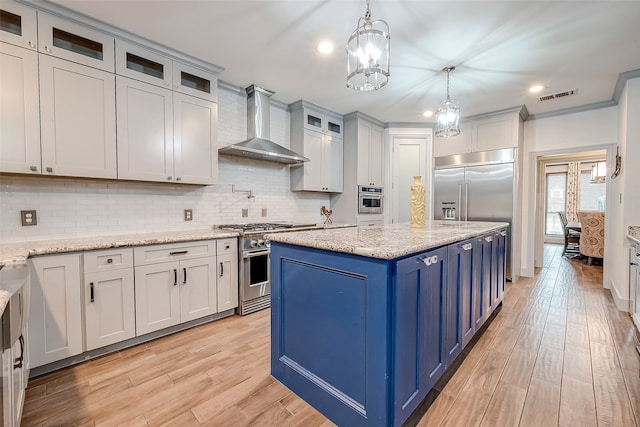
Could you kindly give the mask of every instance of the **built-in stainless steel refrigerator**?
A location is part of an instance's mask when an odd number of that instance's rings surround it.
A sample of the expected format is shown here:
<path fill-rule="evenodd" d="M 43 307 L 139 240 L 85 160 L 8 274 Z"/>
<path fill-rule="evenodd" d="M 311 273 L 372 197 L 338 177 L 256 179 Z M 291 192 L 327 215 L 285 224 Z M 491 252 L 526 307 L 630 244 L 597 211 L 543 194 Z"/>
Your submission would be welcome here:
<path fill-rule="evenodd" d="M 434 194 L 434 219 L 456 220 L 463 221 L 500 221 L 509 223 L 507 238 L 507 263 L 506 270 L 507 279 L 511 280 L 511 263 L 513 250 L 511 237 L 514 214 L 515 180 L 514 167 L 515 149 L 505 149 L 440 157 L 435 158 Z"/>

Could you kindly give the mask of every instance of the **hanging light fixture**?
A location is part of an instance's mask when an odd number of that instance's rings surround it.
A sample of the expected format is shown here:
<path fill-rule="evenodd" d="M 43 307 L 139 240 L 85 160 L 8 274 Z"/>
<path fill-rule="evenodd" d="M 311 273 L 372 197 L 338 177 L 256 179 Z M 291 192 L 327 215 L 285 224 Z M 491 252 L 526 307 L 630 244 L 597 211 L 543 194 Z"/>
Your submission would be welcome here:
<path fill-rule="evenodd" d="M 460 134 L 459 124 L 460 116 L 460 107 L 455 102 L 455 100 L 450 100 L 449 81 L 449 73 L 455 70 L 455 66 L 448 66 L 442 70 L 447 73 L 447 92 L 446 99 L 441 102 L 436 114 L 436 122 L 434 132 L 436 137 L 447 138 L 456 136 Z"/>
<path fill-rule="evenodd" d="M 606 161 L 598 161 L 592 165 L 591 176 L 590 183 L 604 183 L 606 175 Z"/>
<path fill-rule="evenodd" d="M 347 44 L 348 65 L 347 74 L 347 87 L 355 90 L 366 91 L 376 90 L 386 85 L 389 77 L 390 51 L 390 37 L 388 24 L 383 20 L 371 20 L 370 0 L 366 0 L 367 7 L 364 17 L 359 17 L 357 29 L 351 34 Z"/>

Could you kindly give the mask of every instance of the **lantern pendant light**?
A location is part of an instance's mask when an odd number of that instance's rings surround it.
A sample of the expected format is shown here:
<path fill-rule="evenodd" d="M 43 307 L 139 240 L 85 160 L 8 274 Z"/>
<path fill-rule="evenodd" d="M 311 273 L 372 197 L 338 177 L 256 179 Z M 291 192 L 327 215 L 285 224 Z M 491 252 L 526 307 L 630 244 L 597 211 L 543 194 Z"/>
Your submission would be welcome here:
<path fill-rule="evenodd" d="M 449 74 L 456 69 L 454 66 L 448 66 L 442 70 L 447 73 L 447 86 L 446 99 L 442 101 L 435 115 L 436 121 L 434 131 L 435 137 L 448 138 L 456 136 L 460 134 L 459 124 L 460 116 L 460 107 L 456 104 L 455 100 L 450 99 Z"/>

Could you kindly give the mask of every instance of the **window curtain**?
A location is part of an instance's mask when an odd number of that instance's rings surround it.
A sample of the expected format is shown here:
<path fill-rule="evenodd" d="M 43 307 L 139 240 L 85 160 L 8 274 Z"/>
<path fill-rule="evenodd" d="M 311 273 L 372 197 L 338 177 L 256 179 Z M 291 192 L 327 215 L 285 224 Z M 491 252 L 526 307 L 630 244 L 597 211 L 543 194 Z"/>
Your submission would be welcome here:
<path fill-rule="evenodd" d="M 567 182 L 566 215 L 568 221 L 578 221 L 577 212 L 579 205 L 579 192 L 580 170 L 580 162 L 569 162 L 568 165 Z"/>

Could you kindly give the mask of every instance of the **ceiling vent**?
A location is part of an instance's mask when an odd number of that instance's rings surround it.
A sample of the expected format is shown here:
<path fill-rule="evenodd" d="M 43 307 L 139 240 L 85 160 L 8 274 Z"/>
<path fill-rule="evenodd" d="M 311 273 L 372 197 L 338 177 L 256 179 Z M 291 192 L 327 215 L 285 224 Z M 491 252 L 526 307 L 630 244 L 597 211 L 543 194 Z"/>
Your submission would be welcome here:
<path fill-rule="evenodd" d="M 575 90 L 571 90 L 557 93 L 548 95 L 545 95 L 538 98 L 539 101 L 548 101 L 574 95 L 577 95 L 578 91 L 578 89 L 573 89 Z"/>

